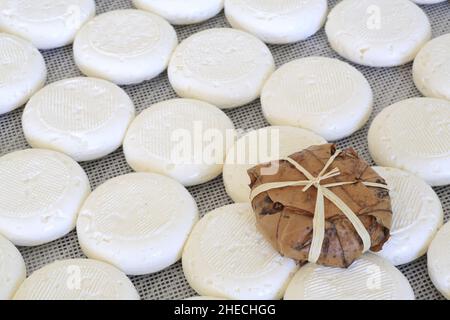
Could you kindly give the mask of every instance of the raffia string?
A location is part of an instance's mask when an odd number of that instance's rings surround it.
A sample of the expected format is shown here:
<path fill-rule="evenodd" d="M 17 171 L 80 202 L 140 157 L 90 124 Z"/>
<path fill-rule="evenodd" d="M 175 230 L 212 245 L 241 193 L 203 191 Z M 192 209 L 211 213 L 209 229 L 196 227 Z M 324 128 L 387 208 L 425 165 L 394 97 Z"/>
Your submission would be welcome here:
<path fill-rule="evenodd" d="M 311 186 L 317 188 L 317 196 L 313 221 L 313 234 L 308 259 L 309 262 L 316 263 L 320 256 L 325 233 L 325 224 L 324 199 L 326 198 L 334 204 L 349 220 L 353 225 L 358 234 L 362 240 L 363 244 L 363 252 L 369 251 L 371 244 L 370 236 L 363 224 L 354 212 L 349 208 L 347 204 L 343 201 L 334 193 L 329 188 L 340 186 L 354 184 L 361 181 L 339 182 L 327 184 L 321 184 L 322 181 L 335 177 L 341 174 L 339 169 L 335 168 L 326 173 L 327 170 L 342 151 L 337 150 L 327 162 L 317 177 L 315 177 L 302 166 L 291 158 L 284 158 L 280 160 L 288 161 L 309 180 L 277 182 L 263 184 L 253 189 L 250 196 L 251 202 L 257 196 L 262 193 L 273 189 L 277 189 L 287 187 L 305 186 L 301 191 L 306 192 Z M 381 188 L 389 190 L 388 186 L 384 184 L 369 182 L 362 182 L 365 186 Z"/>

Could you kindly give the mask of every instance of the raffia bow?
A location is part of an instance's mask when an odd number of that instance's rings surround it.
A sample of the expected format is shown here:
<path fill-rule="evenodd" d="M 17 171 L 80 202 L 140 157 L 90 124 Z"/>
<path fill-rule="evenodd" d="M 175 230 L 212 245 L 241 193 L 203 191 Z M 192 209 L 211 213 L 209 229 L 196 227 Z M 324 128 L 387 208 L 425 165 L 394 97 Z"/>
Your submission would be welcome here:
<path fill-rule="evenodd" d="M 291 181 L 266 183 L 258 186 L 253 189 L 250 196 L 251 201 L 260 194 L 269 190 L 287 187 L 291 187 L 304 186 L 301 192 L 306 192 L 309 188 L 313 187 L 317 188 L 317 197 L 315 207 L 313 222 L 313 234 L 309 252 L 308 261 L 313 263 L 317 262 L 320 256 L 325 234 L 325 206 L 324 199 L 326 198 L 336 206 L 351 222 L 362 241 L 363 245 L 363 252 L 369 251 L 371 244 L 371 239 L 369 234 L 357 215 L 351 210 L 349 206 L 334 193 L 329 189 L 334 187 L 353 184 L 357 183 L 362 181 L 338 182 L 326 184 L 321 184 L 322 181 L 341 175 L 339 168 L 334 168 L 328 172 L 327 171 L 341 151 L 337 150 L 329 159 L 317 177 L 315 177 L 302 166 L 298 163 L 289 157 L 280 159 L 290 163 L 309 180 Z M 376 187 L 389 190 L 388 186 L 384 184 L 368 182 L 361 182 L 368 187 Z"/>

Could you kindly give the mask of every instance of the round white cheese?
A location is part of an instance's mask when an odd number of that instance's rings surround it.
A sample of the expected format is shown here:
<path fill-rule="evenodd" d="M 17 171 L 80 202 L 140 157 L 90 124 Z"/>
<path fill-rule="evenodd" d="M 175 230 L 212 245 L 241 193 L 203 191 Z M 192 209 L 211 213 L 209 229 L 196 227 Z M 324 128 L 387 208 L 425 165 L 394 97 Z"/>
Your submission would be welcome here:
<path fill-rule="evenodd" d="M 93 191 L 82 206 L 77 223 L 77 233 L 80 245 L 87 257 L 110 263 L 130 275 L 139 275 L 157 272 L 176 262 L 181 256 L 181 252 L 185 242 L 193 226 L 198 219 L 198 212 L 196 203 L 187 190 L 176 181 L 162 175 L 147 173 L 133 173 L 110 179 Z"/>
<path fill-rule="evenodd" d="M 171 55 L 178 42 L 176 32 L 168 22 L 156 15 L 146 11 L 127 9 L 107 12 L 96 17 L 83 26 L 76 36 L 73 48 L 76 65 L 85 75 L 109 80 L 120 85 L 136 84 L 156 77 L 166 69 Z"/>
<path fill-rule="evenodd" d="M 366 254 L 356 261 L 348 268 L 334 268 L 322 266 L 310 263 L 300 268 L 289 284 L 284 297 L 285 300 L 414 300 L 414 292 L 405 276 L 385 259 L 371 254 Z"/>
<path fill-rule="evenodd" d="M 250 179 L 247 173 L 247 170 L 258 164 L 276 160 L 285 157 L 309 147 L 313 145 L 327 144 L 326 140 L 314 133 L 304 129 L 284 126 L 272 126 L 249 132 L 238 140 L 235 144 L 227 153 L 225 163 L 223 170 L 223 178 L 226 191 L 228 195 L 232 198 L 234 202 L 250 202 Z M 277 172 L 272 173 L 268 170 L 267 174 L 273 174 Z"/>
<path fill-rule="evenodd" d="M 188 282 L 200 295 L 220 297 L 224 298 L 242 300 L 265 299 L 280 299 L 290 278 L 297 269 L 296 264 L 293 260 L 280 256 L 271 245 L 256 228 L 256 219 L 250 204 L 241 203 L 221 207 L 205 215 L 195 226 L 185 246 L 182 259 L 184 273 Z"/>
<path fill-rule="evenodd" d="M 0 158 L 0 232 L 16 245 L 25 246 L 34 246 L 43 244 L 59 238 L 71 231 L 75 226 L 78 210 L 90 191 L 88 178 L 84 171 L 74 160 L 63 154 L 49 150 L 37 149 L 28 149 L 10 153 Z"/>
<path fill-rule="evenodd" d="M 173 0 L 169 1 L 165 0 L 133 0 L 133 3 L 137 8 L 150 11 L 161 16 L 167 20 L 172 24 L 177 25 L 184 25 L 198 23 L 205 21 L 217 15 L 223 9 L 223 0 Z"/>
<path fill-rule="evenodd" d="M 37 48 L 45 50 L 64 46 L 73 42 L 75 35 L 80 28 L 84 24 L 95 15 L 95 0 L 89 0 L 0 0 L 0 30 L 19 36 L 32 42 Z"/>
<path fill-rule="evenodd" d="M 389 188 L 389 192 L 392 204 L 393 217 L 389 240 L 384 245 L 381 251 L 376 253 L 396 265 L 406 264 L 420 257 L 425 254 L 431 241 L 443 223 L 443 211 L 442 206 L 438 197 L 431 187 L 421 179 L 407 172 L 398 169 L 381 167 L 372 167 L 378 174 L 385 179 Z"/>
<path fill-rule="evenodd" d="M 427 16 L 419 7 L 409 0 L 343 0 L 335 6 L 329 15 L 325 28 L 329 43 L 336 52 L 345 58 L 355 63 L 375 67 L 390 67 L 404 64 L 413 60 L 420 49 L 431 37 L 431 26 Z"/>
<path fill-rule="evenodd" d="M 6 300 L 11 299 L 18 288 L 25 279 L 26 277 L 26 267 L 22 256 L 15 246 L 7 239 L 0 235 L 0 300 Z"/>
<path fill-rule="evenodd" d="M 274 60 L 270 51 L 266 45 L 255 37 L 247 33 L 229 28 L 216 28 L 202 31 L 191 36 L 182 42 L 176 49 L 171 59 L 168 70 L 169 79 L 172 86 L 178 95 L 185 98 L 191 98 L 205 101 L 222 108 L 230 108 L 244 105 L 251 102 L 259 97 L 264 83 L 275 68 Z"/>
<path fill-rule="evenodd" d="M 170 176 L 186 186 L 204 183 L 218 176 L 222 171 L 225 153 L 232 144 L 235 133 L 234 126 L 228 116 L 219 109 L 207 103 L 196 100 L 186 99 L 174 99 L 158 103 L 144 110 L 131 124 L 124 141 L 124 151 L 128 164 L 136 171 L 154 172 Z"/>
<path fill-rule="evenodd" d="M 100 158 L 116 150 L 122 143 L 128 126 L 134 117 L 135 111 L 133 103 L 126 93 L 120 88 L 112 83 L 99 79 L 83 77 L 78 77 L 55 82 L 45 87 L 33 96 L 25 107 L 22 119 L 22 124 L 25 136 L 28 142 L 32 147 L 50 149 L 64 153 L 79 161 L 86 161 Z"/>
<path fill-rule="evenodd" d="M 121 271 L 106 263 L 89 259 L 72 259 L 53 262 L 36 271 L 24 281 L 14 296 L 14 300 L 139 300 L 140 298 L 138 293 L 131 281 Z"/>
<path fill-rule="evenodd" d="M 348 64 L 339 60 L 322 57 L 309 57 L 292 61 L 284 65 L 273 73 L 263 88 L 261 99 L 263 113 L 269 123 L 273 125 L 286 125 L 300 127 L 311 130 L 330 141 L 337 140 L 348 136 L 361 128 L 367 121 L 372 111 L 373 101 L 373 95 L 370 85 L 363 75 L 356 69 Z"/>
<path fill-rule="evenodd" d="M 43 58 L 39 51 L 28 42 L 15 36 L 4 33 L 0 33 L 0 115 L 16 109 L 25 103 L 31 96 L 35 92 L 43 86 L 46 80 L 47 72 L 45 63 Z"/>
<path fill-rule="evenodd" d="M 436 287 L 446 298 L 450 300 L 450 253 L 449 249 L 450 237 L 450 222 L 447 222 L 439 231 L 431 243 L 427 254 L 428 260 L 428 273 L 433 283 Z"/>
<path fill-rule="evenodd" d="M 233 28 L 246 31 L 256 36 L 267 43 L 276 44 L 282 44 L 291 43 L 304 40 L 316 33 L 322 26 L 325 21 L 327 13 L 327 0 L 279 0 L 275 1 L 271 0 L 225 0 L 225 10 L 226 18 Z"/>
<path fill-rule="evenodd" d="M 446 35 L 433 39 L 424 46 L 418 54 L 414 62 L 413 69 L 413 78 L 417 88 L 418 88 L 424 96 L 439 98 L 450 100 L 450 34 L 446 34 Z"/>
<path fill-rule="evenodd" d="M 411 172 L 420 177 L 433 186 L 445 185 L 450 184 L 450 131 L 449 121 L 450 117 L 450 102 L 443 100 L 431 98 L 413 98 L 398 102 L 384 109 L 373 121 L 368 134 L 368 141 L 370 153 L 377 164 L 381 166 L 397 168 Z"/>

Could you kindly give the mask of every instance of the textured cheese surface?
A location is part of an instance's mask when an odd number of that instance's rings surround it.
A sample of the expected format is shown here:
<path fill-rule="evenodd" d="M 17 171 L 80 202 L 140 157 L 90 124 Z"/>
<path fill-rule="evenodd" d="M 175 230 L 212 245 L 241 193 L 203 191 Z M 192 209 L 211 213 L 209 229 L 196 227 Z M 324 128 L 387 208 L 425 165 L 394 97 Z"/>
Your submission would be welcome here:
<path fill-rule="evenodd" d="M 20 253 L 14 245 L 7 239 L 0 235 L 0 300 L 4 300 L 11 299 L 18 288 L 25 279 L 26 277 L 26 269 L 24 261 Z"/>
<path fill-rule="evenodd" d="M 413 98 L 398 102 L 384 109 L 373 121 L 368 134 L 368 141 L 370 153 L 377 164 L 381 166 L 392 167 L 412 172 L 434 186 L 450 184 L 450 126 L 450 102 L 443 100 L 431 98 Z"/>
<path fill-rule="evenodd" d="M 74 259 L 68 260 L 57 261 L 38 270 L 25 280 L 16 293 L 14 297 L 15 300 L 139 300 L 139 295 L 132 283 L 121 271 L 110 265 L 99 261 L 87 259 Z"/>
<path fill-rule="evenodd" d="M 133 0 L 133 3 L 137 8 L 150 11 L 161 16 L 167 20 L 172 24 L 177 25 L 181 25 L 192 24 L 202 22 L 211 18 L 218 14 L 223 9 L 223 0 L 169 0 L 171 1 L 163 0 Z"/>
<path fill-rule="evenodd" d="M 41 90 L 32 97 L 26 106 L 23 114 L 22 123 L 25 136 L 29 144 L 34 147 L 50 149 L 62 152 L 79 161 L 86 161 L 100 158 L 114 151 L 121 145 L 127 129 L 134 116 L 135 111 L 133 103 L 126 93 L 120 88 L 112 83 L 99 79 L 83 77 L 67 79 L 50 84 Z"/>
<path fill-rule="evenodd" d="M 265 42 L 275 44 L 282 44 L 295 42 L 306 39 L 316 33 L 322 26 L 326 18 L 327 10 L 327 0 L 279 0 L 275 1 L 271 0 L 225 0 L 225 13 L 228 21 L 234 28 L 246 31 L 256 36 Z"/>
<path fill-rule="evenodd" d="M 182 249 L 191 229 L 198 218 L 198 213 L 195 201 L 186 189 L 174 180 L 161 175 L 148 173 L 134 173 L 112 178 L 94 190 L 82 206 L 77 223 L 77 234 L 82 249 L 86 256 L 111 263 L 126 273 L 134 275 L 151 273 L 159 271 L 176 262 L 181 256 Z"/>
<path fill-rule="evenodd" d="M 140 114 L 130 126 L 124 141 L 124 152 L 128 163 L 136 171 L 154 172 L 170 176 L 185 185 L 194 185 L 206 182 L 216 177 L 221 173 L 226 152 L 232 143 L 233 139 L 227 139 L 227 135 L 234 136 L 234 125 L 227 115 L 214 106 L 197 100 L 185 99 L 173 99 L 153 105 Z M 212 150 L 211 157 L 208 150 Z"/>
<path fill-rule="evenodd" d="M 404 64 L 413 60 L 420 49 L 431 37 L 431 26 L 427 16 L 419 7 L 409 0 L 342 0 L 330 13 L 325 28 L 330 45 L 338 54 L 355 63 L 376 67 L 390 67 Z"/>
<path fill-rule="evenodd" d="M 80 27 L 95 15 L 95 0 L 0 0 L 0 29 L 4 31 L 21 37 L 30 41 L 39 49 L 51 49 L 67 45 L 71 43 Z"/>
<path fill-rule="evenodd" d="M 388 260 L 395 265 L 399 265 L 411 262 L 425 254 L 431 241 L 443 223 L 443 211 L 442 206 L 438 197 L 431 187 L 421 179 L 412 174 L 398 169 L 381 167 L 372 168 L 381 176 L 385 179 L 390 189 L 389 192 L 392 202 L 393 218 L 389 239 L 384 245 L 382 251 L 375 253 Z"/>
<path fill-rule="evenodd" d="M 234 202 L 249 202 L 250 190 L 249 186 L 250 180 L 246 170 L 258 164 L 280 159 L 307 148 L 312 145 L 318 145 L 326 143 L 326 140 L 320 136 L 310 131 L 299 128 L 283 126 L 273 126 L 264 128 L 250 132 L 239 139 L 233 147 L 231 147 L 227 154 L 223 171 L 223 178 L 226 191 Z"/>
<path fill-rule="evenodd" d="M 348 268 L 331 268 L 309 263 L 300 268 L 289 284 L 284 297 L 285 300 L 414 300 L 414 293 L 406 277 L 386 260 L 371 254 L 366 254 L 356 261 Z"/>
<path fill-rule="evenodd" d="M 232 299 L 280 299 L 283 293 L 288 281 L 297 268 L 293 260 L 282 257 L 273 249 L 271 245 L 256 228 L 256 220 L 250 204 L 239 203 L 221 207 L 205 215 L 194 228 L 185 246 L 182 259 L 184 273 L 189 283 L 200 295 L 220 297 Z"/>
<path fill-rule="evenodd" d="M 49 150 L 37 149 L 28 149 L 8 154 L 0 158 L 0 232 L 16 245 L 25 246 L 39 245 L 62 237 L 74 228 L 79 208 L 90 191 L 88 178 L 84 171 L 75 161 L 63 154 Z"/>
<path fill-rule="evenodd" d="M 268 47 L 256 37 L 241 31 L 229 28 L 213 28 L 194 34 L 182 42 L 175 51 L 171 59 L 168 70 L 169 79 L 172 86 L 178 95 L 185 98 L 191 98 L 205 101 L 222 108 L 230 108 L 244 105 L 259 97 L 263 84 L 275 68 L 274 60 Z"/>
<path fill-rule="evenodd" d="M 429 248 L 427 256 L 428 256 L 428 272 L 433 283 L 436 287 L 446 298 L 450 300 L 450 228 L 450 224 L 448 221 L 439 231 L 433 240 Z"/>
<path fill-rule="evenodd" d="M 370 85 L 360 72 L 348 64 L 339 60 L 321 57 L 309 57 L 292 61 L 284 65 L 275 72 L 266 83 L 261 94 L 261 102 L 264 115 L 271 125 L 287 125 L 301 127 L 312 131 L 331 141 L 347 137 L 362 127 L 367 121 L 372 111 L 373 97 Z"/>
<path fill-rule="evenodd" d="M 133 84 L 154 78 L 166 69 L 171 55 L 178 42 L 176 32 L 169 23 L 157 15 L 142 10 L 126 9 L 111 11 L 99 15 L 84 25 L 77 34 L 73 48 L 75 61 L 80 70 L 86 75 L 106 79 L 120 85 Z"/>
<path fill-rule="evenodd" d="M 32 94 L 43 86 L 45 82 L 47 73 L 45 63 L 43 58 L 39 51 L 30 43 L 15 36 L 4 33 L 0 33 L 0 115 L 13 110 L 22 105 L 29 99 Z"/>
<path fill-rule="evenodd" d="M 414 82 L 423 95 L 431 97 L 440 98 L 450 100 L 450 34 L 447 34 L 434 39 L 425 45 L 418 54 L 414 62 L 413 69 Z"/>

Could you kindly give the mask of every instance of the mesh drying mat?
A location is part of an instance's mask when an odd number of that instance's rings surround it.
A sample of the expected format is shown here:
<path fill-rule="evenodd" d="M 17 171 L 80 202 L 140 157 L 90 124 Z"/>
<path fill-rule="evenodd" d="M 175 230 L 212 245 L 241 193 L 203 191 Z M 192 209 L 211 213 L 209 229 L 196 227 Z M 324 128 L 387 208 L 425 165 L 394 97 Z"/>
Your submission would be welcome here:
<path fill-rule="evenodd" d="M 420 95 L 413 83 L 411 73 L 411 63 L 402 67 L 379 69 L 356 66 L 366 76 L 374 91 L 375 97 L 375 110 L 368 124 L 380 110 L 398 101 Z M 167 269 L 156 274 L 132 277 L 134 283 L 143 299 L 179 299 L 195 295 L 184 278 L 180 261 Z M 20 248 L 30 273 L 57 259 L 63 259 L 83 257 L 75 231 L 63 238 L 42 246 L 29 248 Z M 323 29 L 314 36 L 306 41 L 290 45 L 270 46 L 278 66 L 297 58 L 318 55 L 338 58 L 327 43 Z M 139 85 L 123 87 L 132 98 L 139 112 L 157 102 L 177 97 L 168 82 L 167 75 L 163 74 L 157 78 Z M 111 177 L 132 172 L 126 162 L 121 149 L 106 157 L 96 161 L 81 164 L 88 174 L 93 189 Z M 22 108 L 6 115 L 0 116 L 0 155 L 16 150 L 28 147 L 21 128 L 21 120 Z M 71 45 L 63 48 L 43 52 L 48 68 L 48 83 L 67 78 L 81 75 L 73 61 Z M 199 206 L 202 215 L 211 210 L 232 202 L 225 192 L 221 176 L 209 183 L 189 188 Z M 407 276 L 414 289 L 417 299 L 444 299 L 433 286 L 427 274 L 426 257 L 399 268 Z M 257 129 L 268 125 L 262 115 L 259 100 L 246 106 L 226 111 L 238 129 Z M 446 1 L 440 4 L 423 6 L 432 23 L 434 37 L 450 32 L 450 3 Z M 202 24 L 191 26 L 175 27 L 180 41 L 196 32 L 210 28 L 228 26 L 222 13 L 216 17 Z M 357 149 L 366 160 L 372 162 L 368 152 L 366 138 L 369 125 L 348 138 L 337 142 L 340 147 L 352 146 Z M 130 0 L 97 0 L 97 14 L 116 9 L 133 7 Z M 450 186 L 435 188 L 443 204 L 446 220 L 450 218 Z M 331 0 L 329 4 L 332 8 L 337 1 Z"/>

